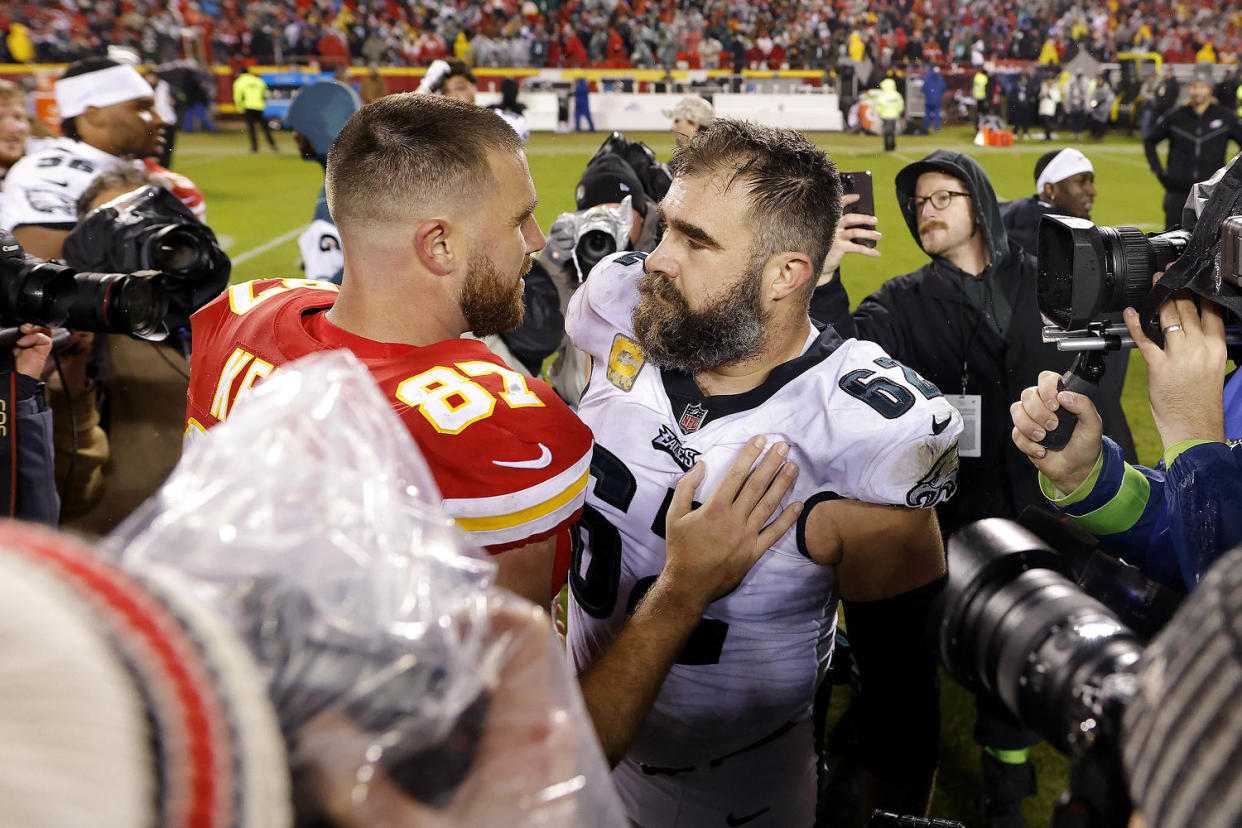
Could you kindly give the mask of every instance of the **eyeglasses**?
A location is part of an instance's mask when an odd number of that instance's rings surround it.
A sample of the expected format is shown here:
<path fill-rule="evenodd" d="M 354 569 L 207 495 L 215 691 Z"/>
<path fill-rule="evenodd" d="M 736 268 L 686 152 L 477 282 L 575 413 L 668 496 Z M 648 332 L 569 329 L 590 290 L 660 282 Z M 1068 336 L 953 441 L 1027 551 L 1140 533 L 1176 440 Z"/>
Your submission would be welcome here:
<path fill-rule="evenodd" d="M 908 200 L 907 204 L 915 215 L 920 214 L 925 204 L 930 201 L 934 208 L 938 210 L 944 210 L 949 207 L 954 197 L 971 198 L 971 193 L 944 190 L 938 190 L 926 197 L 913 196 Z"/>

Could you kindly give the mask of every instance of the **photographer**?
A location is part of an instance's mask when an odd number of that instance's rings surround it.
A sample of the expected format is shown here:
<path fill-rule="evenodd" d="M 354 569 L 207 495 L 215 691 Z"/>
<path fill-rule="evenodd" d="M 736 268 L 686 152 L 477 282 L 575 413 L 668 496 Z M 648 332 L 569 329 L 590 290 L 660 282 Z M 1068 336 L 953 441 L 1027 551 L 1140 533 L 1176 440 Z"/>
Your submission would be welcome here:
<path fill-rule="evenodd" d="M 1219 555 L 1242 542 L 1242 450 L 1226 441 L 1222 397 L 1226 361 L 1225 328 L 1220 307 L 1204 299 L 1200 310 L 1188 294 L 1180 293 L 1160 307 L 1160 325 L 1166 337 L 1163 348 L 1146 336 L 1132 307 L 1125 312 L 1125 323 L 1148 367 L 1151 408 L 1165 451 L 1160 465 L 1153 469 L 1126 464 L 1116 443 L 1101 435 L 1099 415 L 1089 397 L 1057 390 L 1058 375 L 1045 371 L 1011 408 L 1014 443 L 1040 471 L 1040 486 L 1048 500 L 1082 527 L 1101 538 L 1107 548 L 1162 582 L 1193 588 Z M 1036 442 L 1057 424 L 1057 411 L 1062 408 L 1078 416 L 1078 423 L 1067 445 L 1060 451 L 1049 451 Z"/>

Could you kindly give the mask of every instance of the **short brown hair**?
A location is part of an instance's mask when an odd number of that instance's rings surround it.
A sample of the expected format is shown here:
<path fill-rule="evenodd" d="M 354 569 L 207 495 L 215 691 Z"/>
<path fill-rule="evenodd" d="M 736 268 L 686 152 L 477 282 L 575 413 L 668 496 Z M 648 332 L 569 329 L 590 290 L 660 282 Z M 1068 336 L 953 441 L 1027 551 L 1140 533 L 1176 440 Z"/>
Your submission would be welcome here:
<path fill-rule="evenodd" d="M 816 269 L 804 292 L 808 302 L 833 240 L 841 212 L 841 185 L 837 168 L 827 155 L 798 132 L 731 119 L 717 119 L 707 128 L 701 130 L 689 143 L 677 149 L 669 165 L 674 177 L 695 177 L 725 174 L 730 187 L 737 180 L 748 186 L 750 202 L 748 213 L 754 232 L 751 256 L 761 260 L 785 251 L 807 253 Z"/>
<path fill-rule="evenodd" d="M 400 93 L 384 96 L 362 107 L 350 118 L 333 143 L 327 158 L 325 183 L 328 206 L 334 221 L 344 227 L 352 222 L 395 221 L 410 214 L 412 206 L 434 204 L 478 195 L 493 179 L 487 153 L 493 150 L 522 152 L 522 141 L 508 124 L 491 110 L 441 96 Z"/>

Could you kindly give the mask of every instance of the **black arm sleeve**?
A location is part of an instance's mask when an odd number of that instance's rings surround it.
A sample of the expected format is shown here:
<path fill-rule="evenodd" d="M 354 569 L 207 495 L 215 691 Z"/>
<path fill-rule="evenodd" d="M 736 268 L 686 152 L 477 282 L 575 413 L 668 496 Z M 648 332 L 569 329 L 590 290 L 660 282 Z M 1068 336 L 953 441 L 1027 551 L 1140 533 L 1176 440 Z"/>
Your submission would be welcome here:
<path fill-rule="evenodd" d="M 1163 172 L 1163 166 L 1157 150 L 1157 145 L 1168 138 L 1167 117 L 1162 117 L 1152 127 L 1148 135 L 1143 138 L 1143 145 L 1149 167 L 1155 175 L 1160 176 Z"/>
<path fill-rule="evenodd" d="M 930 603 L 943 588 L 946 578 L 942 577 L 929 584 L 891 598 L 868 602 L 843 602 L 849 641 L 860 671 L 861 693 L 857 700 L 863 724 L 863 766 L 876 777 L 911 786 L 929 785 L 937 763 L 939 748 L 939 680 L 937 662 L 928 633 Z"/>
<path fill-rule="evenodd" d="M 831 325 L 844 340 L 857 337 L 856 328 L 849 307 L 849 297 L 840 277 L 840 269 L 829 283 L 816 287 L 811 298 L 809 314 L 814 321 L 827 325 Z"/>
<path fill-rule="evenodd" d="M 886 285 L 862 301 L 853 314 L 856 336 L 860 339 L 868 340 L 876 343 L 895 359 L 902 361 L 911 360 L 903 345 L 903 321 L 898 313 L 894 313 L 889 301 L 889 293 Z"/>

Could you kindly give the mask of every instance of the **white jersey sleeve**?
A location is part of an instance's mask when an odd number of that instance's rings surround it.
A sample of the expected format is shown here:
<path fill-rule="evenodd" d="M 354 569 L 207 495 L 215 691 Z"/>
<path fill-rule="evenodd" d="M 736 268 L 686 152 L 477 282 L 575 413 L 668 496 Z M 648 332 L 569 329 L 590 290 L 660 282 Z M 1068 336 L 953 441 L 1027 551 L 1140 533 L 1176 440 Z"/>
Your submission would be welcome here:
<path fill-rule="evenodd" d="M 836 494 L 856 500 L 926 509 L 953 496 L 958 465 L 957 442 L 964 425 L 960 413 L 945 400 L 937 388 L 910 368 L 892 358 L 875 343 L 853 339 L 842 343 L 824 367 L 832 367 L 820 376 L 826 381 L 823 432 L 830 436 L 825 450 L 817 453 Z"/>
<path fill-rule="evenodd" d="M 608 360 L 613 351 L 617 336 L 631 337 L 632 326 L 631 314 L 639 299 L 636 284 L 638 277 L 642 275 L 646 254 L 637 252 L 614 253 L 600 261 L 591 271 L 588 277 L 572 297 L 566 312 L 566 331 L 573 345 L 599 362 Z"/>

